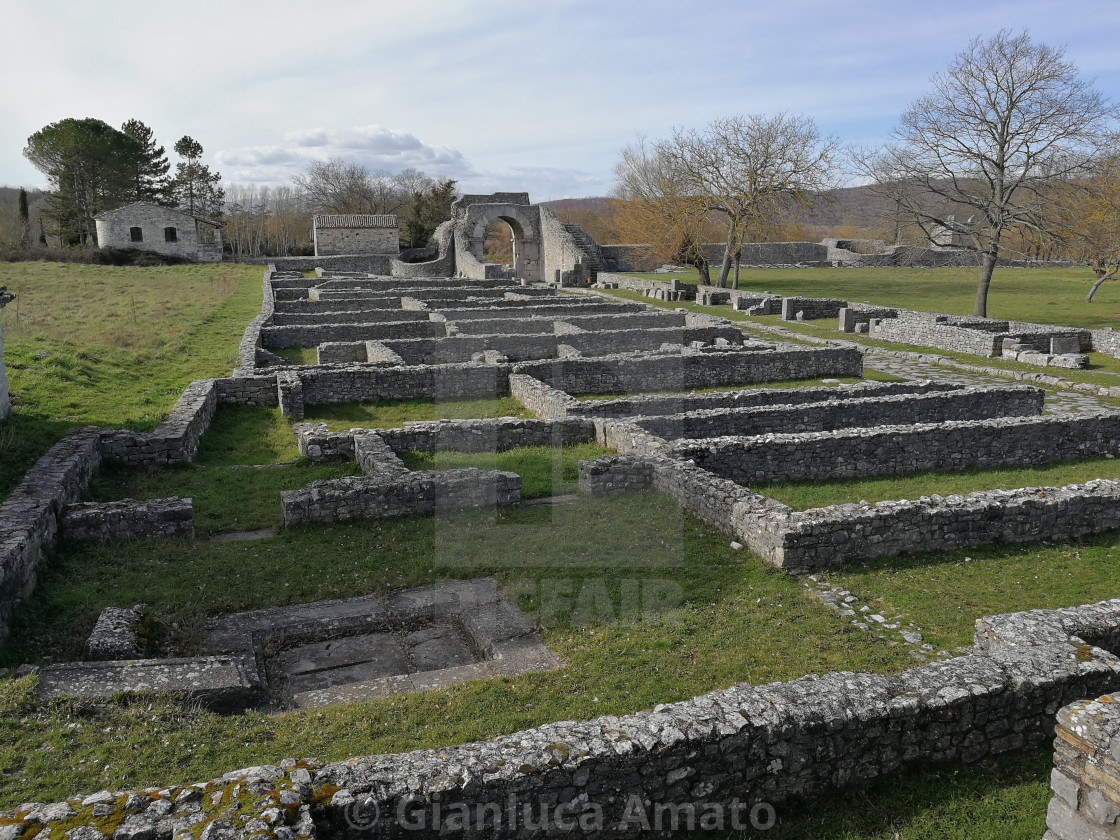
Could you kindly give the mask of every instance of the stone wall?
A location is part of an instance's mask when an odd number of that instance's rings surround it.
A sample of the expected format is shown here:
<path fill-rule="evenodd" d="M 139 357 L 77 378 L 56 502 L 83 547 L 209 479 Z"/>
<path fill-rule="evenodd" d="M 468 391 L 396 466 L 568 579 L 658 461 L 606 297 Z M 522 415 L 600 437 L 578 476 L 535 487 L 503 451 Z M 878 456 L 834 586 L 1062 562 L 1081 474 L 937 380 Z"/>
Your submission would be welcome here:
<path fill-rule="evenodd" d="M 841 309 L 846 306 L 846 301 L 835 299 L 798 297 L 783 297 L 781 307 L 781 318 L 788 321 L 797 320 L 813 320 L 837 317 Z"/>
<path fill-rule="evenodd" d="M 637 419 L 635 425 L 664 439 L 790 434 L 922 423 L 991 419 L 1005 417 L 1032 417 L 1042 414 L 1044 391 L 1033 387 L 1018 386 L 964 388 L 940 393 L 888 395 L 822 402 L 703 410 Z"/>
<path fill-rule="evenodd" d="M 638 357 L 607 357 L 592 359 L 570 359 L 521 363 L 513 371 L 531 376 L 570 394 L 619 393 L 699 388 L 733 384 L 829 376 L 860 376 L 862 372 L 862 355 L 857 349 L 824 349 L 715 353 Z"/>
<path fill-rule="evenodd" d="M 1092 330 L 1088 331 L 1091 337 L 1091 348 L 1096 351 L 1110 356 L 1114 358 L 1120 358 L 1120 332 L 1116 332 L 1111 329 L 1107 329 Z"/>
<path fill-rule="evenodd" d="M 340 323 L 296 324 L 262 327 L 261 339 L 264 346 L 271 348 L 314 347 L 324 342 L 337 341 L 361 341 L 391 338 L 414 338 L 443 336 L 447 333 L 444 323 L 428 320 L 403 320 L 399 321 L 383 321 L 372 323 Z"/>
<path fill-rule="evenodd" d="M 59 536 L 59 512 L 67 505 L 77 501 L 84 492 L 101 462 L 100 442 L 101 430 L 92 427 L 72 430 L 46 452 L 28 472 L 0 507 L 0 638 L 7 638 L 14 604 L 30 594 L 35 584 L 38 568 L 57 543 Z"/>
<path fill-rule="evenodd" d="M 133 248 L 186 259 L 208 262 L 216 262 L 222 260 L 222 242 L 220 226 L 207 223 L 179 210 L 147 202 L 135 202 L 113 210 L 101 213 L 95 220 L 98 247 Z M 140 228 L 141 240 L 133 240 L 131 232 L 133 228 Z M 206 242 L 201 234 L 210 237 L 212 241 Z"/>
<path fill-rule="evenodd" d="M 1033 466 L 1065 460 L 1116 454 L 1120 449 L 1120 414 L 1097 416 L 1063 415 L 891 426 L 799 434 L 772 434 L 754 438 L 713 438 L 698 442 L 682 441 L 671 445 L 675 457 L 689 459 L 721 476 L 747 486 L 764 482 L 825 480 L 911 473 L 933 470 L 958 470 L 1010 466 Z"/>
<path fill-rule="evenodd" d="M 693 411 L 785 405 L 799 405 L 834 400 L 858 399 L 863 397 L 946 392 L 963 387 L 949 383 L 928 381 L 887 383 L 870 382 L 836 386 L 825 386 L 791 389 L 764 389 L 696 394 L 643 395 L 613 400 L 572 401 L 575 405 L 567 404 L 567 415 L 591 416 L 609 418 L 666 415 Z"/>
<path fill-rule="evenodd" d="M 127 499 L 105 503 L 75 503 L 67 506 L 62 513 L 61 525 L 64 538 L 73 541 L 98 541 L 155 538 L 194 538 L 194 518 L 193 501 L 188 498 L 171 498 L 139 500 Z"/>
<path fill-rule="evenodd" d="M 542 267 L 542 277 L 545 282 L 555 283 L 567 273 L 570 279 L 577 278 L 571 285 L 586 285 L 592 268 L 588 257 L 579 246 L 571 234 L 548 207 L 539 206 Z M 569 285 L 560 281 L 559 285 Z"/>
<path fill-rule="evenodd" d="M 242 258 L 241 262 L 251 264 L 273 264 L 278 271 L 312 271 L 318 268 L 334 271 L 350 271 L 367 273 L 377 275 L 389 275 L 393 256 L 389 254 L 357 254 L 353 255 L 290 257 L 278 257 Z"/>
<path fill-rule="evenodd" d="M 237 371 L 248 373 L 252 372 L 257 366 L 259 353 L 263 348 L 261 337 L 261 330 L 263 326 L 273 315 L 276 303 L 273 279 L 277 274 L 271 265 L 264 271 L 263 284 L 263 297 L 261 311 L 247 326 L 239 345 L 237 365 Z"/>
<path fill-rule="evenodd" d="M 396 255 L 399 251 L 399 233 L 396 216 L 322 215 L 313 215 L 313 234 L 316 256 L 352 255 L 361 254 Z"/>
<path fill-rule="evenodd" d="M 218 403 L 219 389 L 215 380 L 195 380 L 187 387 L 167 418 L 152 433 L 138 433 L 125 430 L 102 430 L 100 434 L 101 453 L 107 460 L 129 462 L 187 463 L 193 459 L 200 439 L 209 426 Z"/>
<path fill-rule="evenodd" d="M 852 559 L 860 559 L 948 551 L 993 543 L 1064 542 L 1120 528 L 1120 481 L 1100 479 L 1077 485 L 981 491 L 966 495 L 931 496 L 905 501 L 839 505 L 767 520 L 765 524 L 771 531 L 756 544 L 744 533 L 751 548 L 782 568 L 796 574 L 812 573 Z"/>
<path fill-rule="evenodd" d="M 281 502 L 285 524 L 330 523 L 430 513 L 441 510 L 510 505 L 520 501 L 521 477 L 515 473 L 469 469 L 411 472 L 388 481 L 381 476 L 356 477 L 313 482 L 305 488 L 281 492 Z"/>
<path fill-rule="evenodd" d="M 401 399 L 468 399 L 507 396 L 509 365 L 459 364 L 450 365 L 410 367 L 372 367 L 366 366 L 298 367 L 290 370 L 301 382 L 303 402 L 311 405 Z"/>
<path fill-rule="evenodd" d="M 1042 840 L 1116 840 L 1120 835 L 1120 694 L 1111 694 L 1092 700 L 1083 700 L 1063 708 L 1058 712 L 1054 748 L 1054 763 L 1050 783 L 1054 795 L 1047 810 L 1047 833 Z"/>
<path fill-rule="evenodd" d="M 473 306 L 461 306 L 454 308 L 430 306 L 439 310 L 438 314 L 448 321 L 486 320 L 539 317 L 556 319 L 582 315 L 606 315 L 644 312 L 644 308 L 640 304 L 623 302 L 615 303 L 605 303 L 598 299 L 573 297 L 567 300 L 561 299 L 544 302 L 533 300 L 511 300 L 487 302 Z"/>
<path fill-rule="evenodd" d="M 570 446 L 595 440 L 595 424 L 587 419 L 545 420 L 517 418 L 498 418 L 474 420 L 443 420 L 427 422 L 408 422 L 403 429 L 384 429 L 379 432 L 380 437 L 396 452 L 412 450 L 431 452 L 446 451 L 471 452 L 499 452 L 526 446 Z"/>
<path fill-rule="evenodd" d="M 47 806 L 26 805 L 4 815 L 20 835 L 45 824 L 48 829 L 121 821 L 129 836 L 161 837 L 160 831 L 195 829 L 207 837 L 231 831 L 240 811 L 273 820 L 274 829 L 260 831 L 263 838 L 404 838 L 423 826 L 448 834 L 452 820 L 467 817 L 468 836 L 532 839 L 579 831 L 580 836 L 633 838 L 684 828 L 705 816 L 729 827 L 772 824 L 773 806 L 932 762 L 975 763 L 1052 738 L 1056 709 L 1076 701 L 1120 691 L 1120 661 L 1113 653 L 1120 643 L 1120 600 L 1077 607 L 989 616 L 979 620 L 973 646 L 967 654 L 889 675 L 842 672 L 756 686 L 744 684 L 636 713 L 557 723 L 461 745 L 358 758 L 325 765 L 313 759 L 286 759 L 278 765 L 239 770 L 196 786 Z M 1081 703 L 1066 719 L 1077 738 L 1108 745 L 1087 760 L 1076 757 L 1058 767 L 1085 790 L 1086 815 L 1109 826 L 1110 807 L 1090 794 L 1108 779 L 1113 715 Z M 172 808 L 172 798 L 202 790 L 189 818 Z M 244 787 L 258 804 L 228 805 Z M 141 812 L 132 802 L 168 802 Z M 277 795 L 291 804 L 276 814 Z"/>
<path fill-rule="evenodd" d="M 382 309 L 362 308 L 362 304 L 356 303 L 351 311 L 309 311 L 297 313 L 277 312 L 269 319 L 268 326 L 275 327 L 298 325 L 357 323 L 369 324 L 383 322 L 429 321 L 431 318 L 429 312 L 398 309 Z M 322 304 L 311 303 L 312 308 Z"/>

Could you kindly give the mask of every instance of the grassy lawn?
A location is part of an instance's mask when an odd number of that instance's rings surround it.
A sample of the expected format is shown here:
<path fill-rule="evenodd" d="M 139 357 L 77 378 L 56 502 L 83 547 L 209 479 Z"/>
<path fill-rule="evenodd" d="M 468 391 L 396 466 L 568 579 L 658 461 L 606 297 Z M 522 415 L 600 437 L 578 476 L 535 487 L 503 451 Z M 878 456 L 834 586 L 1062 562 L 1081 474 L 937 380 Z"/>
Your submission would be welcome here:
<path fill-rule="evenodd" d="M 285 530 L 279 537 L 250 543 L 174 540 L 63 547 L 44 571 L 35 597 L 18 611 L 12 638 L 0 649 L 5 664 L 69 659 L 76 654 L 102 606 L 145 602 L 167 630 L 165 643 L 181 653 L 196 649 L 206 617 L 224 612 L 375 592 L 439 580 L 493 573 L 542 624 L 547 642 L 567 663 L 562 671 L 472 683 L 450 689 L 311 712 L 222 716 L 157 698 L 84 705 L 60 701 L 39 706 L 14 684 L 0 682 L 0 807 L 28 800 L 51 801 L 81 790 L 130 788 L 205 779 L 233 768 L 311 755 L 328 759 L 457 743 L 563 719 L 631 712 L 745 681 L 760 683 L 837 669 L 898 671 L 911 661 L 900 650 L 859 632 L 809 598 L 798 581 L 728 546 L 728 538 L 676 509 L 658 494 L 631 494 L 549 507 L 520 506 L 481 515 L 477 512 Z M 641 609 L 642 588 L 670 594 L 663 610 Z M 250 492 L 272 496 L 260 485 Z"/>
<path fill-rule="evenodd" d="M 938 494 L 944 496 L 984 490 L 1044 486 L 1060 486 L 1101 478 L 1120 479 L 1120 462 L 1103 457 L 1053 464 L 1045 467 L 968 470 L 961 472 L 926 472 L 903 476 L 823 481 L 770 483 L 752 485 L 752 490 L 778 500 L 798 510 L 866 500 L 871 502 L 916 499 L 924 495 Z"/>
<path fill-rule="evenodd" d="M 930 353 L 951 358 L 964 363 L 1027 373 L 1044 373 L 1076 381 L 1108 386 L 1120 386 L 1120 360 L 1098 352 L 1089 352 L 1090 366 L 1085 369 L 1070 369 L 1038 366 L 1001 358 L 992 358 L 918 345 L 912 345 L 872 338 L 862 334 L 846 334 L 839 331 L 835 318 L 804 322 L 784 322 L 777 316 L 758 316 L 754 320 L 768 325 L 785 327 L 792 333 L 854 342 L 862 346 L 911 352 Z"/>
<path fill-rule="evenodd" d="M 1052 749 L 1048 746 L 1035 748 L 971 766 L 929 764 L 884 777 L 865 786 L 838 790 L 808 801 L 792 801 L 775 807 L 779 824 L 767 831 L 693 833 L 680 836 L 743 840 L 1037 840 L 1045 831 L 1045 811 L 1051 796 L 1048 780 L 1052 765 Z"/>
<path fill-rule="evenodd" d="M 787 341 L 815 345 L 798 337 L 803 336 L 846 341 L 866 347 L 939 355 L 972 365 L 999 368 L 1027 373 L 1043 373 L 1074 381 L 1109 386 L 1119 386 L 1120 360 L 1100 353 L 1090 353 L 1090 368 L 1083 370 L 1041 367 L 1013 361 L 956 352 L 918 345 L 910 345 L 870 338 L 862 334 L 840 333 L 836 319 L 823 319 L 805 322 L 782 321 L 779 316 L 754 316 L 750 319 L 726 306 L 705 306 L 688 302 L 664 302 L 642 297 L 637 291 L 617 290 L 603 290 L 603 294 L 637 300 L 666 309 L 682 307 L 699 314 L 715 315 L 736 322 L 747 336 L 763 341 Z M 783 327 L 787 332 L 782 335 L 751 327 L 752 323 Z M 864 378 L 878 378 L 875 371 L 865 368 Z M 908 308 L 918 308 L 912 303 L 904 305 Z M 939 271 L 944 269 L 928 269 L 928 271 Z M 825 296 L 822 291 L 815 296 Z"/>
<path fill-rule="evenodd" d="M 0 422 L 0 500 L 6 496 L 33 462 L 70 427 L 91 424 L 147 431 L 153 429 L 192 379 L 228 375 L 235 363 L 238 344 L 246 324 L 260 311 L 261 266 L 220 265 L 143 268 L 26 262 L 0 264 L 0 282 L 16 292 L 18 298 L 0 313 L 5 359 L 14 408 L 13 418 Z"/>
<path fill-rule="evenodd" d="M 318 353 L 317 348 L 313 347 L 308 348 L 302 347 L 293 347 L 291 348 L 271 348 L 269 352 L 281 357 L 294 364 L 301 365 L 314 365 L 318 364 Z"/>
<path fill-rule="evenodd" d="M 537 416 L 512 397 L 502 397 L 467 400 L 389 400 L 366 403 L 347 403 L 312 405 L 305 408 L 305 421 L 325 422 L 332 431 L 345 431 L 354 427 L 389 428 L 402 427 L 406 421 L 431 421 L 441 419 L 467 419 L 509 417 L 522 417 L 531 418 Z"/>
<path fill-rule="evenodd" d="M 1120 535 L 1114 532 L 1073 544 L 1054 545 L 1046 543 L 1009 546 L 990 546 L 931 555 L 885 558 L 858 562 L 826 575 L 828 581 L 842 584 L 861 597 L 882 598 L 881 612 L 892 615 L 900 613 L 917 624 L 931 642 L 947 649 L 971 643 L 976 617 L 1037 608 L 1058 608 L 1120 597 Z"/>
<path fill-rule="evenodd" d="M 524 500 L 576 492 L 578 482 L 578 460 L 593 460 L 610 454 L 614 451 L 590 442 L 581 445 L 567 446 L 557 450 L 548 446 L 522 447 L 498 453 L 479 453 L 445 452 L 432 453 L 411 451 L 401 455 L 402 459 L 411 470 L 443 470 L 473 467 L 484 470 L 503 470 L 519 474 L 523 480 L 521 494 Z"/>
<path fill-rule="evenodd" d="M 972 314 L 980 268 L 869 268 L 815 269 L 746 269 L 740 273 L 739 290 L 766 291 L 786 296 L 827 297 L 880 305 L 964 315 Z M 1106 283 L 1096 294 L 1092 303 L 1085 303 L 1085 297 L 1095 279 L 1088 268 L 1027 269 L 996 266 L 989 295 L 988 314 L 994 318 L 1094 328 L 1120 325 L 1120 283 Z M 697 282 L 698 274 L 693 270 L 668 275 L 648 274 L 630 275 L 665 281 L 672 276 L 689 282 Z"/>

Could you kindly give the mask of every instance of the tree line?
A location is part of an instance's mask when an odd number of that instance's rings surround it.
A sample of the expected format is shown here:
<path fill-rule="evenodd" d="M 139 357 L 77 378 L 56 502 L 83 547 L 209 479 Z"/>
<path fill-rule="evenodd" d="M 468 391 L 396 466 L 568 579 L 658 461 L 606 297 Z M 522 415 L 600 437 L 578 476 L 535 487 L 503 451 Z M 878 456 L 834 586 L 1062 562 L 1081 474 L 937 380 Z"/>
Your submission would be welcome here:
<path fill-rule="evenodd" d="M 984 317 L 993 273 L 1000 260 L 1010 256 L 1067 258 L 1091 265 L 1098 280 L 1089 294 L 1120 273 L 1120 150 L 1117 107 L 1077 71 L 1061 49 L 1033 42 L 1028 33 L 1001 32 L 989 39 L 976 38 L 931 80 L 933 91 L 909 104 L 887 142 L 875 148 L 842 148 L 835 138 L 822 135 L 811 118 L 786 114 L 737 116 L 713 121 L 703 130 L 675 129 L 670 137 L 649 141 L 640 139 L 623 150 L 616 166 L 613 208 L 616 226 L 635 241 L 654 242 L 657 255 L 696 266 L 703 282 L 712 282 L 702 246 L 718 230 L 726 245 L 716 284 L 725 286 L 747 240 L 767 241 L 784 223 L 824 201 L 841 176 L 860 176 L 878 199 L 884 225 L 896 244 L 953 245 L 979 254 L 981 262 L 974 313 Z"/>
<path fill-rule="evenodd" d="M 158 145 L 153 130 L 138 119 L 128 119 L 119 130 L 96 118 L 67 118 L 44 127 L 30 136 L 22 153 L 47 178 L 50 189 L 40 216 L 51 224 L 44 234 L 56 236 L 60 245 L 96 244 L 95 217 L 100 213 L 136 201 L 147 201 L 174 207 L 204 218 L 220 218 L 223 201 L 220 174 L 202 162 L 203 146 L 188 135 L 181 138 L 172 147 L 179 159 L 173 171 L 164 146 Z"/>
<path fill-rule="evenodd" d="M 224 241 L 233 257 L 311 255 L 311 217 L 315 214 L 397 215 L 403 249 L 425 247 L 439 224 L 449 218 L 452 202 L 457 194 L 455 179 L 431 177 L 412 167 L 395 174 L 386 170 L 370 170 L 359 164 L 332 158 L 310 163 L 306 170 L 293 178 L 291 186 L 230 185 L 227 189 Z"/>

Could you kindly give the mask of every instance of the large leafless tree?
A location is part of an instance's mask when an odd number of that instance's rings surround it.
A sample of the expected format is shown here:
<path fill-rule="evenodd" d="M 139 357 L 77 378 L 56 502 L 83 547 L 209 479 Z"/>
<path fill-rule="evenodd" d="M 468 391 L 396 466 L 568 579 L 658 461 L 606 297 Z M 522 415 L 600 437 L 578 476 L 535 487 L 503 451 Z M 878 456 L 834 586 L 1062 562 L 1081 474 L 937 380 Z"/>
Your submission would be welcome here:
<path fill-rule="evenodd" d="M 707 201 L 690 189 L 684 172 L 679 169 L 662 144 L 650 144 L 641 139 L 623 149 L 615 169 L 614 202 L 615 220 L 624 238 L 650 243 L 653 254 L 658 258 L 674 262 L 682 261 L 697 267 L 702 282 L 710 282 L 709 267 L 702 248 L 707 221 Z"/>
<path fill-rule="evenodd" d="M 766 224 L 787 210 L 807 206 L 812 200 L 834 185 L 839 142 L 821 134 L 812 118 L 785 114 L 769 115 L 750 114 L 715 120 L 703 130 L 677 129 L 670 140 L 659 142 L 654 148 L 666 156 L 690 194 L 704 201 L 708 211 L 722 215 L 726 224 L 726 247 L 717 285 L 725 287 L 731 266 L 748 234 L 757 237 Z"/>
<path fill-rule="evenodd" d="M 990 39 L 975 38 L 953 60 L 946 71 L 932 76 L 933 91 L 908 105 L 889 141 L 883 148 L 857 153 L 857 162 L 881 194 L 913 219 L 932 243 L 948 232 L 982 255 L 982 266 L 973 313 L 986 317 L 990 282 L 1010 232 L 1057 237 L 1062 222 L 1049 213 L 1048 192 L 1055 183 L 1076 181 L 1093 170 L 1116 116 L 1113 107 L 1089 80 L 1080 78 L 1076 67 L 1065 58 L 1064 50 L 1033 42 L 1026 32 L 1015 35 L 1006 29 Z"/>

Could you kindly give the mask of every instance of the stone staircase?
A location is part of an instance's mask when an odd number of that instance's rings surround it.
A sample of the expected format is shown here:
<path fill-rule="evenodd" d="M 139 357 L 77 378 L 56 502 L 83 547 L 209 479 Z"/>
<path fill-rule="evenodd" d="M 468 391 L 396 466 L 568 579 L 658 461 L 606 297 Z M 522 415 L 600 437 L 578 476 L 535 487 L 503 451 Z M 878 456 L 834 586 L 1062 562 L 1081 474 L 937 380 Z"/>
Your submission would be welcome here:
<path fill-rule="evenodd" d="M 595 283 L 598 272 L 605 269 L 605 261 L 597 243 L 577 224 L 563 224 L 564 229 L 569 233 L 585 257 L 584 261 L 588 269 L 590 282 Z"/>

